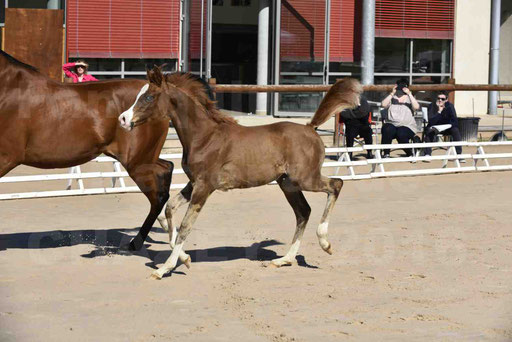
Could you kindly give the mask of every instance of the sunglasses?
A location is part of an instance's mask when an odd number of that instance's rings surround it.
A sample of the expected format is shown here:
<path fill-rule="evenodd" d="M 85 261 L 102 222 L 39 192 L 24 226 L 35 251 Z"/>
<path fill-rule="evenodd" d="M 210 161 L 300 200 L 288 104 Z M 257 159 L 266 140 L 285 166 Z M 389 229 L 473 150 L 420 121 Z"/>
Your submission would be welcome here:
<path fill-rule="evenodd" d="M 85 69 L 85 66 L 81 65 L 77 65 L 76 67 L 77 69 L 80 68 Z"/>
<path fill-rule="evenodd" d="M 437 97 L 437 100 L 444 101 L 448 100 L 447 99 L 442 97 Z"/>

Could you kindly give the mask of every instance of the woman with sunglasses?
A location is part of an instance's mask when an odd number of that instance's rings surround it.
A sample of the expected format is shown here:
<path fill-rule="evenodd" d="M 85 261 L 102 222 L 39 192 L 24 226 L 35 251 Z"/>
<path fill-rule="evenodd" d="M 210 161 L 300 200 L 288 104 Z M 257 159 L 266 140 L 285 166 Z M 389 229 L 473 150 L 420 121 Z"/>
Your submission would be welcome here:
<path fill-rule="evenodd" d="M 98 81 L 94 76 L 87 74 L 88 64 L 82 60 L 78 61 L 64 64 L 63 66 L 63 70 L 66 76 L 72 79 L 73 83 L 77 83 L 91 81 Z"/>
<path fill-rule="evenodd" d="M 444 135 L 451 135 L 454 141 L 461 141 L 461 135 L 458 126 L 458 121 L 456 111 L 452 103 L 448 101 L 447 93 L 444 91 L 440 91 L 437 96 L 436 101 L 431 103 L 428 108 L 428 124 L 425 131 L 424 138 L 425 142 L 432 142 L 436 141 L 436 136 L 441 133 Z M 431 156 L 431 148 L 425 148 L 424 152 L 425 156 Z M 441 125 L 450 125 L 450 127 L 440 132 L 439 127 Z M 462 154 L 462 146 L 457 146 L 456 149 L 457 154 Z"/>

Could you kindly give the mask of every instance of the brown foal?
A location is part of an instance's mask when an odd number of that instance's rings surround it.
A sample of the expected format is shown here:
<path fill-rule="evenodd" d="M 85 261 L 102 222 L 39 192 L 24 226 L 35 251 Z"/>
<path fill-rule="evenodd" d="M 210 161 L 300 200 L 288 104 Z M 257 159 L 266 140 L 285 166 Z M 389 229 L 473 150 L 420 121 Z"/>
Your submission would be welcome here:
<path fill-rule="evenodd" d="M 155 120 L 130 132 L 123 131 L 118 122 L 118 115 L 131 106 L 140 90 L 146 82 L 142 80 L 118 80 L 72 84 L 63 84 L 51 80 L 32 67 L 21 62 L 0 50 L 0 178 L 15 167 L 22 164 L 42 168 L 63 168 L 78 165 L 91 160 L 103 153 L 117 159 L 126 169 L 131 177 L 150 201 L 151 209 L 138 234 L 127 247 L 133 250 L 140 249 L 154 222 L 168 199 L 173 167 L 172 163 L 158 158 L 168 130 L 168 120 Z"/>
<path fill-rule="evenodd" d="M 208 196 L 214 191 L 260 186 L 276 180 L 294 211 L 297 222 L 291 248 L 285 256 L 271 261 L 274 266 L 290 265 L 295 259 L 311 210 L 301 190 L 328 193 L 328 200 L 317 233 L 320 245 L 325 252 L 332 254 L 331 246 L 327 239 L 328 218 L 343 185 L 343 180 L 330 178 L 320 175 L 325 153 L 323 142 L 314 130 L 336 112 L 358 105 L 362 87 L 356 79 L 345 79 L 333 85 L 321 103 L 311 122 L 306 125 L 285 122 L 253 127 L 243 127 L 231 118 L 223 115 L 206 95 L 201 84 L 186 75 L 163 75 L 159 67 L 148 71 L 149 86 L 130 110 L 121 115 L 127 129 L 155 119 L 170 118 L 183 146 L 182 166 L 190 181 L 182 191 L 167 204 L 166 211 L 169 227 L 173 227 L 172 216 L 181 204 L 191 202 L 176 235 L 173 230 L 169 230 L 172 253 L 164 265 L 153 273 L 152 278 L 160 279 L 175 267 L 179 259 L 190 267 L 190 258 L 183 250 L 183 244 Z"/>

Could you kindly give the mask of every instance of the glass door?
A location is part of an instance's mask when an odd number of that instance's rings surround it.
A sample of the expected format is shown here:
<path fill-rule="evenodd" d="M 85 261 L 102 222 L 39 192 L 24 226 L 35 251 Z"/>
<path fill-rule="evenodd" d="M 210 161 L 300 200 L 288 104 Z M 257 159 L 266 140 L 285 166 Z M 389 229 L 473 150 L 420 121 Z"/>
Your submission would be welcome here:
<path fill-rule="evenodd" d="M 188 48 L 188 57 L 190 60 L 189 68 L 190 72 L 197 74 L 204 78 L 209 79 L 211 76 L 211 34 L 212 12 L 212 0 L 190 0 L 190 14 L 189 21 L 190 25 L 189 32 L 189 45 L 182 48 Z"/>
<path fill-rule="evenodd" d="M 312 1 L 308 0 L 276 0 L 274 10 L 274 18 L 275 28 L 274 32 L 273 75 L 274 84 L 288 85 L 293 84 L 326 84 L 327 80 L 326 58 L 328 54 L 328 41 L 326 33 L 326 27 L 328 16 L 329 0 Z M 275 93 L 273 97 L 273 116 L 310 116 L 317 110 L 323 95 L 318 93 Z"/>

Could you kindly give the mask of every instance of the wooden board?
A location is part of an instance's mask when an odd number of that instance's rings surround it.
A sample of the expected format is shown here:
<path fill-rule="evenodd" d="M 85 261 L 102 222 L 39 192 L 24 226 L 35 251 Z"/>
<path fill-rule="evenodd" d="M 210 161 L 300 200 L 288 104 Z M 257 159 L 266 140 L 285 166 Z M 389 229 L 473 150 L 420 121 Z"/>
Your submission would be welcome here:
<path fill-rule="evenodd" d="M 55 80 L 62 81 L 63 31 L 63 10 L 7 8 L 5 18 L 4 50 L 21 61 L 37 68 L 44 74 Z"/>

